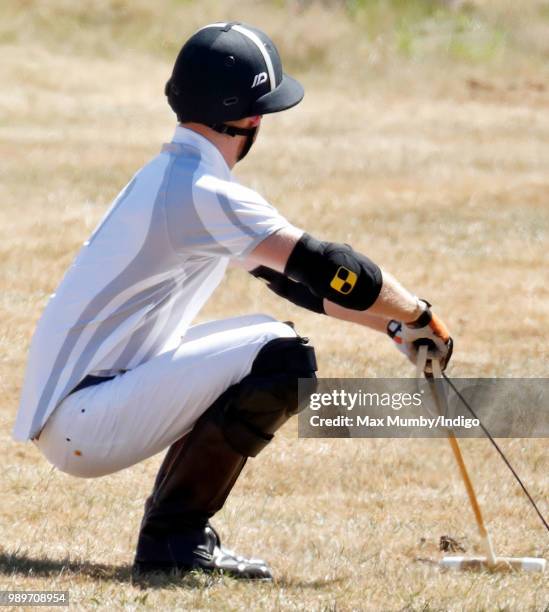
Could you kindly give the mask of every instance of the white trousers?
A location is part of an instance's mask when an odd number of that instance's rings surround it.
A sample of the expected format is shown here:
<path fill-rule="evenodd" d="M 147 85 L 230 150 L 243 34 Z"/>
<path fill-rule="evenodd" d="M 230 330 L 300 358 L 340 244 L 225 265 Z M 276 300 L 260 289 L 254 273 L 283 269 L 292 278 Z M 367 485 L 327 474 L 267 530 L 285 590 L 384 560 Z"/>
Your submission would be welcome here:
<path fill-rule="evenodd" d="M 265 315 L 249 315 L 196 325 L 190 328 L 177 349 L 162 354 L 111 380 L 82 389 L 68 396 L 56 409 L 45 425 L 36 444 L 49 461 L 62 471 L 78 477 L 97 477 L 121 470 L 162 451 L 191 430 L 197 419 L 227 388 L 243 379 L 251 370 L 253 362 L 261 348 L 272 339 L 283 337 L 295 337 L 296 333 L 290 326 Z"/>

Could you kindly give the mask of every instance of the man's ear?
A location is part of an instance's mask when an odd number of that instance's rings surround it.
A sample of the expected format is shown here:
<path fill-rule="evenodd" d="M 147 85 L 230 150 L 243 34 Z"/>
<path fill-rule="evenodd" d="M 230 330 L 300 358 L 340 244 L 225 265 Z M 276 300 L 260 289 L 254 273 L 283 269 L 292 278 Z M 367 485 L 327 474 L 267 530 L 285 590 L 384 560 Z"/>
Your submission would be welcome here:
<path fill-rule="evenodd" d="M 260 125 L 262 118 L 261 114 L 256 116 L 250 117 L 250 127 L 257 127 Z"/>

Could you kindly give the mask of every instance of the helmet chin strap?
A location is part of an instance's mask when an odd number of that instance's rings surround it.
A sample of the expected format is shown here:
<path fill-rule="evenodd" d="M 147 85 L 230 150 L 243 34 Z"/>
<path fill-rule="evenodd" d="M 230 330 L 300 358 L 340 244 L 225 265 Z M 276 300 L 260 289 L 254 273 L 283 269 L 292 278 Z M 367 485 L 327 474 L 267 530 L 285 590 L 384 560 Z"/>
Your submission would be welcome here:
<path fill-rule="evenodd" d="M 242 150 L 237 159 L 237 161 L 241 161 L 249 152 L 254 142 L 255 135 L 257 131 L 258 127 L 244 128 L 222 124 L 214 124 L 209 126 L 211 128 L 219 133 L 228 135 L 233 137 L 237 135 L 242 135 L 247 137 Z"/>

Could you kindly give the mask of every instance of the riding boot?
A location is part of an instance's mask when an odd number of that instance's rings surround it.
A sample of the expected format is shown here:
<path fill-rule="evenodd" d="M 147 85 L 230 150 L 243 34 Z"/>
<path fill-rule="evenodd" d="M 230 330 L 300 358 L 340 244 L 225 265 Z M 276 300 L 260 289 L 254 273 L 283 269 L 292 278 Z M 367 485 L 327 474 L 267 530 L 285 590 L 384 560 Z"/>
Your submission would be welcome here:
<path fill-rule="evenodd" d="M 200 418 L 188 436 L 179 440 L 171 446 L 160 468 L 153 491 L 145 505 L 145 512 L 141 525 L 134 564 L 134 577 L 152 572 L 188 571 L 194 569 L 209 571 L 217 570 L 235 577 L 251 579 L 271 579 L 271 574 L 265 563 L 259 559 L 246 559 L 222 547 L 217 533 L 208 522 L 210 517 L 220 510 L 246 462 L 247 458 L 234 450 L 227 442 L 220 427 L 208 417 Z M 227 402 L 227 396 L 233 392 L 231 387 L 215 403 Z"/>

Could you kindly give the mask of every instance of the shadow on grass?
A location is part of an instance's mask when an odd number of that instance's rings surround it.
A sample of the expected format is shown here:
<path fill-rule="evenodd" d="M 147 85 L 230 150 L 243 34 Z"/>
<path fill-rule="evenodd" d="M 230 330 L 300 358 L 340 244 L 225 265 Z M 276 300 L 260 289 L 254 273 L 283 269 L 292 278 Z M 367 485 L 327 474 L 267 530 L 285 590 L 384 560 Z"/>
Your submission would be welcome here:
<path fill-rule="evenodd" d="M 231 578 L 216 574 L 208 574 L 198 571 L 188 573 L 174 572 L 170 574 L 154 574 L 136 579 L 132 577 L 132 565 L 119 565 L 121 566 L 66 559 L 50 559 L 46 557 L 33 557 L 20 551 L 12 553 L 0 552 L 0 575 L 28 577 L 53 577 L 74 576 L 85 577 L 95 580 L 131 584 L 140 588 L 166 588 L 175 587 L 191 589 L 204 589 L 226 581 L 233 582 Z M 260 582 L 279 588 L 301 588 L 316 589 L 334 585 L 342 581 L 342 578 L 328 579 L 321 579 L 306 581 L 284 577 L 271 582 Z"/>
<path fill-rule="evenodd" d="M 84 576 L 94 579 L 118 582 L 131 582 L 131 565 L 125 565 L 119 566 L 66 559 L 50 559 L 46 557 L 32 557 L 22 552 L 9 553 L 0 551 L 0 575 L 18 575 L 28 577 L 58 577 L 69 574 Z"/>

